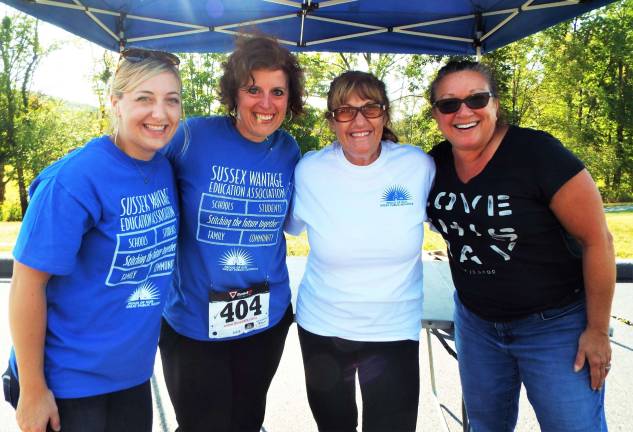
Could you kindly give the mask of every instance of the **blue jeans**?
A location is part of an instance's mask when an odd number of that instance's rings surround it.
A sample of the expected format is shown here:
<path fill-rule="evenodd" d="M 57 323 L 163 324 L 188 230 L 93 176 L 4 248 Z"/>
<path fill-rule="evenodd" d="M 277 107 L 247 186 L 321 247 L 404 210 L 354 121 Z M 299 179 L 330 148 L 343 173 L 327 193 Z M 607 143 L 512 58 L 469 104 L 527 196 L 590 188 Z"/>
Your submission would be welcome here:
<path fill-rule="evenodd" d="M 564 432 L 577 431 L 590 432 L 607 431 L 604 410 L 604 388 L 598 392 L 591 389 L 588 363 L 576 374 L 573 369 L 579 338 L 586 325 L 586 311 L 584 300 L 560 308 L 552 309 L 510 322 L 493 322 L 482 319 L 463 306 L 455 294 L 455 338 L 464 400 L 473 432 L 498 432 L 513 431 L 517 422 L 520 387 L 524 384 L 542 431 L 549 432 Z"/>

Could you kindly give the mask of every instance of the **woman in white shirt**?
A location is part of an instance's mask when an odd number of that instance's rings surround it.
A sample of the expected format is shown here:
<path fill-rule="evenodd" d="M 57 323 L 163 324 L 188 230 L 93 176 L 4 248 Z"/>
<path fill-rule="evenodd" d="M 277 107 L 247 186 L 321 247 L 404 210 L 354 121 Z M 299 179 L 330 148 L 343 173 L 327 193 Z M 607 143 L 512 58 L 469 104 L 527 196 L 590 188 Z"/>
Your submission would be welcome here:
<path fill-rule="evenodd" d="M 390 111 L 384 83 L 366 72 L 349 71 L 336 78 L 329 88 L 327 118 L 338 139 L 320 151 L 307 153 L 296 167 L 294 205 L 286 230 L 293 235 L 307 229 L 311 251 L 299 292 L 296 315 L 304 364 L 309 404 L 320 431 L 356 431 L 358 419 L 355 397 L 355 377 L 358 373 L 363 402 L 363 431 L 414 431 L 417 418 L 419 386 L 418 352 L 422 305 L 422 264 L 420 260 L 427 196 L 433 180 L 435 169 L 432 159 L 421 150 L 410 145 L 397 144 L 397 136 L 389 129 Z"/>

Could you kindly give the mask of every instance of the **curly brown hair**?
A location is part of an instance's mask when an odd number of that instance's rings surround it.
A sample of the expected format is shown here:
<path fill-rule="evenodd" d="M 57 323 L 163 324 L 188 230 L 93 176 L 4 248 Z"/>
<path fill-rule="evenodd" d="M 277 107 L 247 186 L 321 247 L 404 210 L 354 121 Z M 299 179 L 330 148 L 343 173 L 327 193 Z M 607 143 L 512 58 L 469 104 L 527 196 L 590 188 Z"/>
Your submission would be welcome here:
<path fill-rule="evenodd" d="M 238 90 L 249 82 L 254 84 L 254 79 L 251 71 L 264 69 L 273 70 L 283 70 L 288 80 L 288 108 L 294 116 L 302 115 L 304 108 L 304 84 L 305 80 L 304 73 L 298 62 L 297 58 L 275 40 L 270 37 L 262 35 L 254 36 L 240 36 L 236 41 L 236 48 L 223 65 L 224 73 L 220 80 L 219 94 L 221 103 L 228 109 L 229 113 L 234 113 L 237 107 L 237 100 Z"/>

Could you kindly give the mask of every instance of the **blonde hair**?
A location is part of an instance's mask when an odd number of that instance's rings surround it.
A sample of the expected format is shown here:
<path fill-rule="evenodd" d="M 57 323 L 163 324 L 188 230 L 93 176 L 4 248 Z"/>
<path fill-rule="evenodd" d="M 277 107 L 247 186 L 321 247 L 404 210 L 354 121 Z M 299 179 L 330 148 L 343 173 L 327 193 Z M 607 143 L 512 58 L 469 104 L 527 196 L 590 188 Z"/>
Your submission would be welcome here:
<path fill-rule="evenodd" d="M 110 95 L 120 100 L 125 93 L 132 91 L 144 82 L 162 73 L 167 72 L 172 73 L 177 80 L 179 85 L 179 91 L 182 92 L 182 81 L 177 67 L 158 58 L 149 57 L 137 62 L 133 62 L 123 58 L 120 63 L 113 77 L 110 89 Z M 116 136 L 118 129 L 118 117 L 111 111 L 111 129 Z M 181 114 L 184 119 L 184 111 Z"/>

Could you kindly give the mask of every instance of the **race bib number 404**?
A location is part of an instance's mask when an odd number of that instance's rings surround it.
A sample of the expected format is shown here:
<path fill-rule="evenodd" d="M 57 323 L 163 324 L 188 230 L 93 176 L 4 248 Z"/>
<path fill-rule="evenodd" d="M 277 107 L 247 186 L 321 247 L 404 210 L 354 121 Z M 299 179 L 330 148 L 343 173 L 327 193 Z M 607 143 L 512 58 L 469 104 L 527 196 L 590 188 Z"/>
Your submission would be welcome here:
<path fill-rule="evenodd" d="M 233 337 L 259 329 L 267 327 L 269 322 L 269 308 L 270 292 L 268 283 L 262 283 L 242 289 L 229 290 L 224 292 L 209 292 L 209 339 Z"/>

